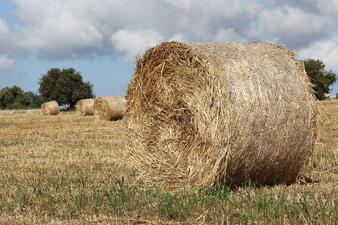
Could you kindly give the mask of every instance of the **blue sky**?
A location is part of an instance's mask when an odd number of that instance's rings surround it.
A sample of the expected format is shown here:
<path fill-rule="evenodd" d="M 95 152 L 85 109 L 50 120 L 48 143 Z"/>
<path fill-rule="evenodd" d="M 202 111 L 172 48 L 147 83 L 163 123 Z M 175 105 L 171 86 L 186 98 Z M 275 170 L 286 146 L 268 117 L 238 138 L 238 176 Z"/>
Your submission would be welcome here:
<path fill-rule="evenodd" d="M 18 85 L 25 90 L 38 91 L 38 79 L 52 67 L 65 68 L 73 67 L 82 74 L 85 80 L 93 83 L 95 96 L 118 95 L 123 95 L 134 70 L 135 60 L 142 55 L 147 48 L 168 40 L 186 41 L 238 41 L 267 40 L 282 44 L 296 51 L 301 59 L 311 58 L 320 59 L 326 64 L 328 70 L 338 71 L 338 0 L 321 0 L 315 1 L 301 0 L 297 1 L 287 0 L 283 1 L 271 0 L 268 5 L 261 0 L 142 0 L 99 0 L 95 1 L 79 0 L 75 1 L 59 0 L 0 0 L 0 88 L 7 86 Z M 338 92 L 338 83 L 332 85 L 332 95 Z"/>
<path fill-rule="evenodd" d="M 134 63 L 126 63 L 122 58 L 112 58 L 108 56 L 88 57 L 78 59 L 56 60 L 47 60 L 38 58 L 35 53 L 30 53 L 23 56 L 19 56 L 15 58 L 16 64 L 14 68 L 4 71 L 0 71 L 0 88 L 8 86 L 18 85 L 27 91 L 29 90 L 37 92 L 39 87 L 38 82 L 41 76 L 47 72 L 51 68 L 57 67 L 58 68 L 74 68 L 81 73 L 85 81 L 90 81 L 93 85 L 94 92 L 96 96 L 119 95 L 124 95 L 128 83 L 134 71 Z"/>
<path fill-rule="evenodd" d="M 74 68 L 82 74 L 84 80 L 89 81 L 94 85 L 94 92 L 96 96 L 115 95 L 124 95 L 125 90 L 134 70 L 134 63 L 124 60 L 122 56 L 114 56 L 104 55 L 79 57 L 71 59 L 61 59 L 53 60 L 39 57 L 35 48 L 18 54 L 14 57 L 15 61 L 15 66 L 5 70 L 0 70 L 0 88 L 7 86 L 17 85 L 21 87 L 26 91 L 30 90 L 37 93 L 39 87 L 38 82 L 42 74 L 45 74 L 49 69 L 54 67 L 63 68 Z M 19 30 L 20 24 L 16 19 L 15 14 L 16 5 L 14 1 L 10 0 L 1 0 L 0 5 L 0 17 L 6 21 L 8 28 L 12 31 Z"/>

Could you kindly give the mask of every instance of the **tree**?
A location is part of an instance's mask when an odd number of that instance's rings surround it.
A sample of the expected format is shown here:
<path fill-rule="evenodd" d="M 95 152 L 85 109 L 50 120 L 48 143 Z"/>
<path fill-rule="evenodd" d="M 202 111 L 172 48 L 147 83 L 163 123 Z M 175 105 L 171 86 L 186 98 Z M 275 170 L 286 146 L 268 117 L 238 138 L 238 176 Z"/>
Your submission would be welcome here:
<path fill-rule="evenodd" d="M 0 89 L 0 108 L 7 109 L 18 109 L 37 108 L 41 106 L 42 100 L 41 96 L 37 95 L 30 91 L 26 92 L 24 92 L 21 88 L 17 86 L 12 86 L 14 87 L 7 87 Z"/>
<path fill-rule="evenodd" d="M 12 86 L 14 87 L 6 87 L 1 89 L 0 92 L 0 108 L 6 108 L 10 105 L 17 101 L 24 93 L 24 92 L 21 88 L 17 86 Z"/>
<path fill-rule="evenodd" d="M 41 96 L 34 93 L 30 91 L 26 92 L 25 92 L 17 98 L 16 102 L 24 106 L 26 106 L 26 108 L 39 108 L 43 101 Z"/>
<path fill-rule="evenodd" d="M 326 98 L 326 94 L 328 94 L 330 90 L 329 87 L 332 84 L 336 81 L 336 74 L 332 72 L 325 71 L 325 66 L 323 62 L 319 60 L 309 59 L 304 61 L 303 60 L 304 64 L 305 70 L 310 80 L 314 87 L 315 95 L 319 100 L 322 100 Z"/>
<path fill-rule="evenodd" d="M 46 101 L 56 100 L 60 105 L 66 104 L 73 108 L 78 100 L 88 98 L 93 98 L 92 84 L 88 82 L 84 82 L 82 77 L 80 73 L 75 71 L 73 68 L 66 69 L 52 68 L 45 74 L 41 78 L 39 82 L 40 87 L 39 91 L 45 102 Z"/>

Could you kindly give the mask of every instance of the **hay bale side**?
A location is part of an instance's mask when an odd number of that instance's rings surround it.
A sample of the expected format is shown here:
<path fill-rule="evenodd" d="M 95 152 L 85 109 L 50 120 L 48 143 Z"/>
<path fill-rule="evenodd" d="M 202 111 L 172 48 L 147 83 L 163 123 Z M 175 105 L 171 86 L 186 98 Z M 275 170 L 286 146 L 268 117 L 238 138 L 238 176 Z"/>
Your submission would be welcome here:
<path fill-rule="evenodd" d="M 126 99 L 125 97 L 119 96 L 107 96 L 105 97 L 100 97 L 95 99 L 94 104 L 94 115 L 98 120 L 113 121 L 117 120 L 122 119 L 125 111 Z"/>
<path fill-rule="evenodd" d="M 59 105 L 58 102 L 54 101 L 48 101 L 50 102 L 43 103 L 41 106 L 42 114 L 45 115 L 56 115 L 60 113 Z"/>
<path fill-rule="evenodd" d="M 261 184 L 291 183 L 295 181 L 299 173 L 309 160 L 314 148 L 317 108 L 310 83 L 302 65 L 296 58 L 293 52 L 281 46 L 263 42 L 239 43 L 234 42 L 186 43 L 168 42 L 149 49 L 137 63 L 136 70 L 127 91 L 128 97 L 126 113 L 126 125 L 130 135 L 129 148 L 133 165 L 139 172 L 141 180 L 174 189 L 178 189 L 187 185 L 205 187 L 224 183 L 235 186 L 241 185 L 249 180 Z"/>
<path fill-rule="evenodd" d="M 76 111 L 79 116 L 83 116 L 94 115 L 94 99 L 84 99 L 77 101 L 76 106 Z"/>

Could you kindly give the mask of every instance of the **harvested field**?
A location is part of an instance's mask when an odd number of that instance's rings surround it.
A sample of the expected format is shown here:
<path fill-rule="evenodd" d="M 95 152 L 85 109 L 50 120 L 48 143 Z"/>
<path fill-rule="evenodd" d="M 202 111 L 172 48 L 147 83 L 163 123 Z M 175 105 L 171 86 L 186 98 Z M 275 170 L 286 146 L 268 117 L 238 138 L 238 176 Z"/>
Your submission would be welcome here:
<path fill-rule="evenodd" d="M 0 114 L 15 114 L 30 113 L 34 113 L 42 111 L 39 109 L 30 109 L 28 110 L 0 110 Z"/>
<path fill-rule="evenodd" d="M 44 117 L 39 113 L 0 115 L 0 224 L 201 224 L 336 224 L 338 212 L 338 195 L 337 191 L 338 177 L 338 101 L 322 102 L 327 111 L 325 123 L 319 126 L 319 142 L 316 146 L 311 165 L 311 170 L 305 173 L 305 178 L 298 184 L 255 187 L 249 184 L 236 190 L 232 190 L 226 187 L 203 189 L 195 193 L 181 191 L 173 193 L 167 190 L 144 184 L 136 179 L 136 172 L 126 159 L 129 155 L 126 148 L 128 142 L 123 120 L 112 123 L 103 122 L 95 122 L 89 117 L 79 117 L 73 112 L 62 112 L 56 117 Z"/>

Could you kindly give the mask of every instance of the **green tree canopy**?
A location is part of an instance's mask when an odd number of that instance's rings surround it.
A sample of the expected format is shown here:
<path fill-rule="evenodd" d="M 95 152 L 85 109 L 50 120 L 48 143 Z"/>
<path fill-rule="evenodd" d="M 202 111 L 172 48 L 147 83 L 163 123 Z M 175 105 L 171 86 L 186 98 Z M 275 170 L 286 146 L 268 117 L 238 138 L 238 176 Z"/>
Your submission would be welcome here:
<path fill-rule="evenodd" d="M 319 100 L 322 100 L 326 98 L 326 94 L 328 94 L 330 90 L 329 87 L 332 84 L 336 81 L 336 74 L 330 71 L 329 72 L 325 70 L 325 66 L 323 62 L 319 60 L 309 59 L 304 61 L 305 70 L 309 78 L 314 87 L 315 95 Z"/>
<path fill-rule="evenodd" d="M 0 92 L 0 108 L 6 108 L 11 104 L 17 101 L 17 99 L 21 97 L 22 96 L 24 92 L 21 88 L 17 86 L 12 86 L 14 87 L 6 87 L 1 89 Z"/>
<path fill-rule="evenodd" d="M 29 108 L 39 108 L 43 101 L 42 97 L 41 96 L 34 93 L 30 91 L 26 92 L 24 92 L 23 95 L 18 96 L 17 100 L 15 101 L 18 103 Z"/>
<path fill-rule="evenodd" d="M 76 102 L 81 99 L 89 98 L 93 98 L 92 84 L 88 82 L 84 82 L 82 77 L 80 73 L 76 71 L 72 68 L 66 69 L 52 68 L 45 74 L 41 78 L 39 84 L 40 86 L 39 91 L 45 102 L 46 101 L 56 100 L 60 105 L 67 104 L 71 107 L 74 107 Z"/>
<path fill-rule="evenodd" d="M 0 108 L 5 109 L 21 109 L 34 108 L 38 108 L 42 102 L 41 96 L 37 95 L 32 92 L 24 92 L 20 87 L 16 86 L 11 86 L 13 87 L 7 87 L 0 89 Z"/>

